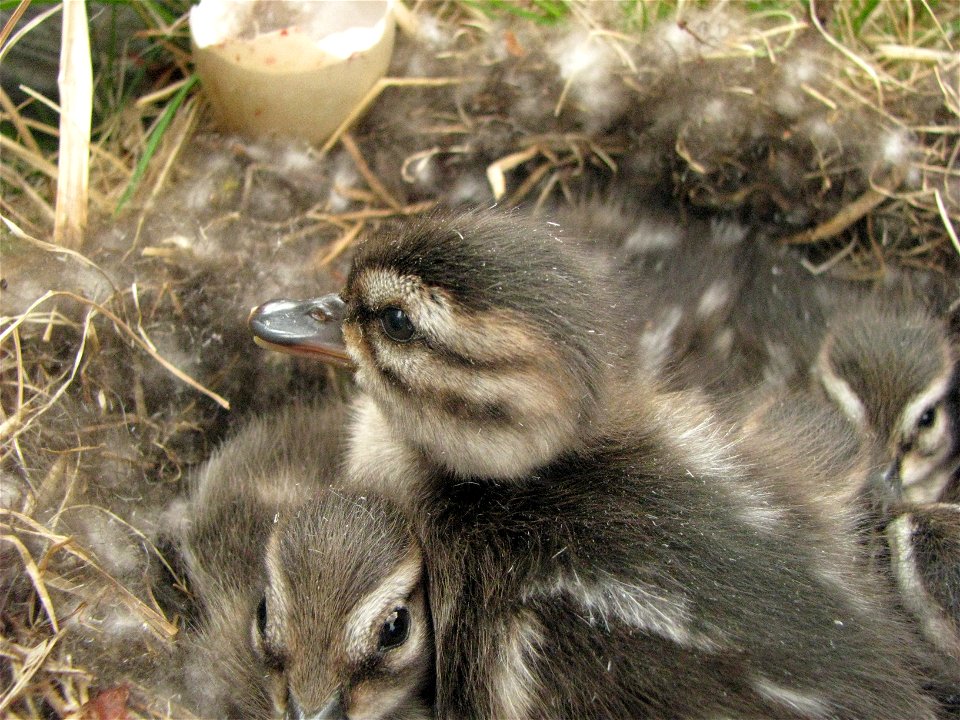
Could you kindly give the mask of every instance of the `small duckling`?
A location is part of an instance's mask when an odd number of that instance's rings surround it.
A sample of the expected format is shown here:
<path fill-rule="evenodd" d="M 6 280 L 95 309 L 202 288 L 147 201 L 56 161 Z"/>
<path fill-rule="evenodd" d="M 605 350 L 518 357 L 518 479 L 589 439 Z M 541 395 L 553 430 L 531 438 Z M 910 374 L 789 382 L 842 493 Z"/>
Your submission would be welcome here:
<path fill-rule="evenodd" d="M 911 503 L 937 502 L 954 494 L 953 481 L 960 459 L 960 439 L 957 425 L 960 412 L 956 355 L 944 325 L 919 309 L 891 309 L 867 301 L 856 309 L 833 318 L 813 367 L 812 375 L 823 395 L 846 415 L 849 420 L 876 443 L 880 459 L 889 464 L 885 479 L 886 487 L 878 489 L 895 499 Z"/>
<path fill-rule="evenodd" d="M 425 720 L 432 717 L 433 640 L 424 582 L 424 557 L 408 523 L 392 503 L 374 495 L 356 495 L 335 490 L 317 495 L 278 525 L 268 544 L 266 556 L 267 582 L 252 628 L 255 649 L 262 662 L 280 673 L 284 681 L 288 718 L 381 718 L 393 720 Z"/>
<path fill-rule="evenodd" d="M 313 717 L 332 682 L 341 692 L 321 717 L 414 719 L 429 717 L 429 673 L 432 666 L 432 644 L 420 580 L 422 558 L 409 530 L 387 501 L 335 488 L 342 449 L 343 405 L 332 403 L 322 407 L 294 404 L 275 416 L 257 418 L 226 442 L 197 474 L 182 530 L 182 544 L 190 580 L 203 606 L 198 626 L 185 646 L 186 689 L 203 715 L 256 718 L 274 717 L 285 710 L 288 717 Z"/>
<path fill-rule="evenodd" d="M 264 553 L 278 517 L 292 510 L 333 482 L 341 453 L 343 406 L 334 403 L 324 406 L 291 405 L 278 415 L 254 419 L 221 446 L 193 477 L 193 487 L 177 535 L 192 589 L 202 605 L 197 631 L 188 635 L 184 651 L 187 693 L 192 695 L 197 710 L 210 716 L 268 718 L 277 712 L 267 668 L 258 661 L 251 644 L 250 629 L 265 581 Z M 182 508 L 175 504 L 170 516 Z"/>
<path fill-rule="evenodd" d="M 704 407 L 659 390 L 655 378 L 633 383 L 626 334 L 631 309 L 617 277 L 582 253 L 581 245 L 552 224 L 496 211 L 459 214 L 439 213 L 385 229 L 359 246 L 342 294 L 305 305 L 316 327 L 285 334 L 271 312 L 290 305 L 267 304 L 252 313 L 253 332 L 274 346 L 315 351 L 352 361 L 361 390 L 350 429 L 349 472 L 406 494 L 425 553 L 436 644 L 438 715 L 460 717 L 608 717 L 933 718 L 915 663 L 919 650 L 891 612 L 889 599 L 874 578 L 858 570 L 811 516 L 781 499 L 777 488 L 786 483 L 765 458 L 738 451 L 732 433 Z"/>

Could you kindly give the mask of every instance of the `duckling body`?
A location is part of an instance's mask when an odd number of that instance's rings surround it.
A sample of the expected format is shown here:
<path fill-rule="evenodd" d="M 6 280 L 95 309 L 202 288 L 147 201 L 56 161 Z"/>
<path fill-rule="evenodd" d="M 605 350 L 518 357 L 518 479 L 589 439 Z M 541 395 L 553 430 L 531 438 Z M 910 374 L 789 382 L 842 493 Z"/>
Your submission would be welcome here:
<path fill-rule="evenodd" d="M 186 686 L 199 713 L 213 717 L 269 718 L 285 712 L 292 718 L 314 713 L 317 695 L 346 677 L 340 654 L 345 637 L 363 638 L 350 648 L 354 654 L 377 656 L 376 633 L 350 623 L 359 611 L 362 621 L 380 626 L 384 620 L 357 610 L 406 599 L 419 585 L 421 559 L 409 533 L 387 501 L 356 495 L 336 485 L 342 453 L 344 406 L 334 403 L 323 406 L 292 404 L 279 414 L 255 419 L 221 447 L 196 476 L 182 532 L 182 544 L 189 577 L 202 605 L 200 617 L 184 648 Z M 410 661 L 417 672 L 361 679 L 348 686 L 353 695 L 339 695 L 330 708 L 344 714 L 366 708 L 364 717 L 412 720 L 429 716 L 425 674 L 432 663 L 432 645 L 423 616 L 422 601 L 416 597 L 410 602 L 417 642 Z M 407 583 L 404 595 L 378 598 L 379 581 L 399 578 Z M 391 562 L 405 563 L 398 571 Z"/>
<path fill-rule="evenodd" d="M 616 278 L 552 225 L 494 212 L 435 216 L 385 231 L 359 248 L 337 311 L 315 334 L 286 342 L 339 352 L 330 326 L 339 329 L 362 391 L 352 423 L 348 466 L 352 475 L 402 487 L 419 510 L 412 515 L 425 544 L 437 653 L 437 709 L 442 717 L 705 717 L 774 718 L 932 717 L 931 703 L 921 693 L 910 639 L 888 612 L 886 595 L 869 577 L 859 575 L 815 519 L 778 498 L 785 481 L 761 458 L 736 452 L 731 433 L 703 407 L 659 391 L 656 381 L 635 382 L 623 361 L 629 354 L 629 312 Z M 254 328 L 262 327 L 263 311 L 254 315 Z"/>
<path fill-rule="evenodd" d="M 799 537 L 806 520 L 779 507 L 771 495 L 750 484 L 730 483 L 681 455 L 670 457 L 673 428 L 660 427 L 653 417 L 637 417 L 647 430 L 627 444 L 600 445 L 560 458 L 521 483 L 471 483 L 439 472 L 420 504 L 434 509 L 425 545 L 442 549 L 430 558 L 439 666 L 438 704 L 454 716 L 477 717 L 558 715 L 576 717 L 883 717 L 908 712 L 930 717 L 929 708 L 914 689 L 890 686 L 891 677 L 903 678 L 897 657 L 880 657 L 898 630 L 882 621 L 884 605 L 868 584 L 838 581 L 846 568 L 837 550 Z M 508 649 L 496 663 L 489 654 L 504 637 Z"/>

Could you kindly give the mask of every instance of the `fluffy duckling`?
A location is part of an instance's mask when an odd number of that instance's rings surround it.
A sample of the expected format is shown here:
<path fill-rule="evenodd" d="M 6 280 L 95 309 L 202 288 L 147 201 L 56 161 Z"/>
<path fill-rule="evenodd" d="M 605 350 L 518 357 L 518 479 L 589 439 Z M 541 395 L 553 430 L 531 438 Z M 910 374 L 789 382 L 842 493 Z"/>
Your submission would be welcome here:
<path fill-rule="evenodd" d="M 871 303 L 865 303 L 854 311 L 834 318 L 814 364 L 812 374 L 822 393 L 855 425 L 875 442 L 881 461 L 889 464 L 883 488 L 872 488 L 887 496 L 887 500 L 901 500 L 911 503 L 935 502 L 954 494 L 953 478 L 960 460 L 960 440 L 957 427 L 960 399 L 958 393 L 956 355 L 943 324 L 918 309 L 899 310 L 887 309 Z"/>
<path fill-rule="evenodd" d="M 265 582 L 264 557 L 267 543 L 280 513 L 288 513 L 333 481 L 340 452 L 341 438 L 337 429 L 342 419 L 342 407 L 334 404 L 320 408 L 292 405 L 278 416 L 261 418 L 246 425 L 202 466 L 193 479 L 193 487 L 179 531 L 181 548 L 190 582 L 202 606 L 198 628 L 185 647 L 186 689 L 197 694 L 193 699 L 197 709 L 212 716 L 267 718 L 277 713 L 267 667 L 257 660 L 251 642 L 251 626 Z"/>
<path fill-rule="evenodd" d="M 432 716 L 433 638 L 425 591 L 422 553 L 410 527 L 396 507 L 380 497 L 332 491 L 318 495 L 279 525 L 269 542 L 266 555 L 267 585 L 253 624 L 254 648 L 263 662 L 281 673 L 284 682 L 288 718 L 381 718 L 393 720 L 425 720 Z"/>
<path fill-rule="evenodd" d="M 187 687 L 198 710 L 208 716 L 268 718 L 285 710 L 288 717 L 314 717 L 333 690 L 338 692 L 318 718 L 429 718 L 429 671 L 432 666 L 432 644 L 420 580 L 422 559 L 410 531 L 387 501 L 332 488 L 341 455 L 343 407 L 333 403 L 325 407 L 293 405 L 277 416 L 257 418 L 224 444 L 197 475 L 182 531 L 184 554 L 191 581 L 203 605 L 199 626 L 184 648 Z"/>
<path fill-rule="evenodd" d="M 654 382 L 626 386 L 624 362 L 628 308 L 618 282 L 552 225 L 502 213 L 437 214 L 385 230 L 359 247 L 343 293 L 323 301 L 313 332 L 286 334 L 271 319 L 272 303 L 254 312 L 253 328 L 265 342 L 350 359 L 362 391 L 351 425 L 350 473 L 389 485 L 409 500 L 426 552 L 436 647 L 438 715 L 461 717 L 608 717 L 873 718 L 933 717 L 931 702 L 920 692 L 912 642 L 887 610 L 887 600 L 869 577 L 858 575 L 842 551 L 805 513 L 777 500 L 778 474 L 761 458 L 738 453 L 723 426 L 704 409 L 657 390 Z"/>

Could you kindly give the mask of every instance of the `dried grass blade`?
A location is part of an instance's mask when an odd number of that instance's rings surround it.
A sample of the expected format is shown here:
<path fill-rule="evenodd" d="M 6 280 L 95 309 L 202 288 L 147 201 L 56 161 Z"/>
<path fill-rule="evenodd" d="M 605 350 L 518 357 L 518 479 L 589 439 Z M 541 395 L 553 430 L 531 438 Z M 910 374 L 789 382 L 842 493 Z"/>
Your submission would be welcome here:
<path fill-rule="evenodd" d="M 26 687 L 37 671 L 43 667 L 48 656 L 61 636 L 60 634 L 53 637 L 42 640 L 33 648 L 29 652 L 18 676 L 13 685 L 0 702 L 0 712 L 4 711 L 19 695 L 22 690 Z"/>
<path fill-rule="evenodd" d="M 958 254 L 960 254 L 960 241 L 951 221 L 945 204 L 939 190 L 934 190 L 934 195 L 939 214 L 949 237 Z"/>
<path fill-rule="evenodd" d="M 114 588 L 123 602 L 133 611 L 139 613 L 159 638 L 172 638 L 180 631 L 176 626 L 168 621 L 161 613 L 147 605 L 98 564 L 95 559 L 78 546 L 72 537 L 56 534 L 29 516 L 0 507 L 0 515 L 6 515 L 22 523 L 36 534 L 52 543 L 51 548 L 48 552 L 62 550 L 76 558 L 95 571 Z M 55 588 L 61 578 L 50 579 L 50 585 Z"/>
<path fill-rule="evenodd" d="M 93 78 L 85 0 L 67 0 L 64 4 L 63 31 L 60 61 L 60 76 L 58 80 L 61 101 L 58 179 L 55 208 L 54 241 L 58 244 L 77 249 L 81 245 L 87 222 L 90 144 L 93 101 Z"/>
<path fill-rule="evenodd" d="M 179 379 L 210 398 L 226 409 L 230 409 L 229 401 L 192 378 L 163 357 L 139 336 L 130 326 L 114 313 L 105 307 L 87 298 L 65 291 L 58 291 L 55 295 L 68 297 L 76 301 L 90 306 L 110 319 L 119 330 L 126 334 L 141 348 L 169 372 Z"/>
<path fill-rule="evenodd" d="M 55 6 L 35 17 L 16 33 L 11 36 L 9 42 L 5 42 L 8 34 L 15 25 L 17 20 L 16 13 L 9 18 L 3 29 L 0 33 L 0 63 L 8 52 L 26 35 L 52 15 L 62 10 L 62 3 L 57 3 Z M 23 0 L 18 7 L 18 12 L 22 6 L 24 10 L 30 4 L 30 0 Z"/>
<path fill-rule="evenodd" d="M 25 569 L 31 580 L 46 614 L 55 633 L 60 630 L 53 603 L 47 591 L 40 571 L 27 548 L 16 535 L 0 535 L 0 540 L 5 541 L 12 544 L 20 555 Z"/>
<path fill-rule="evenodd" d="M 144 151 L 135 168 L 129 182 L 115 208 L 114 215 L 119 213 L 136 191 L 146 171 L 147 167 L 154 155 L 167 129 L 187 95 L 198 80 L 198 76 L 194 74 L 190 76 L 166 106 L 161 116 L 147 140 Z"/>
<path fill-rule="evenodd" d="M 72 383 L 79 369 L 85 350 L 87 337 L 94 314 L 91 310 L 84 318 L 80 344 L 75 357 L 74 362 L 67 378 L 57 389 L 44 405 L 37 409 L 31 417 L 31 422 L 46 413 L 59 399 L 66 391 Z M 25 404 L 0 425 L 0 441 L 5 441 L 9 435 L 10 440 L 16 440 L 29 423 L 22 423 Z M 30 309 L 13 323 L 0 337 L 0 342 L 8 334 L 18 327 L 29 314 Z M 47 292 L 31 306 L 31 310 L 42 302 L 61 293 Z"/>

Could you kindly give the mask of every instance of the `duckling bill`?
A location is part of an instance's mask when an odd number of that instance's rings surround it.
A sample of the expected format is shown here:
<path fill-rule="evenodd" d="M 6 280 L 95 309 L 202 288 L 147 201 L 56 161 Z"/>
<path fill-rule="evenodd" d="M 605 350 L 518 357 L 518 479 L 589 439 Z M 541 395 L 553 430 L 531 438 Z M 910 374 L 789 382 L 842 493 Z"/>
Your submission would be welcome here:
<path fill-rule="evenodd" d="M 256 343 L 268 349 L 319 359 L 336 366 L 350 369 L 354 367 L 344 347 L 340 324 L 342 320 L 345 305 L 338 295 L 331 294 L 315 299 L 300 301 L 279 299 L 266 302 L 251 311 L 248 321 Z"/>

